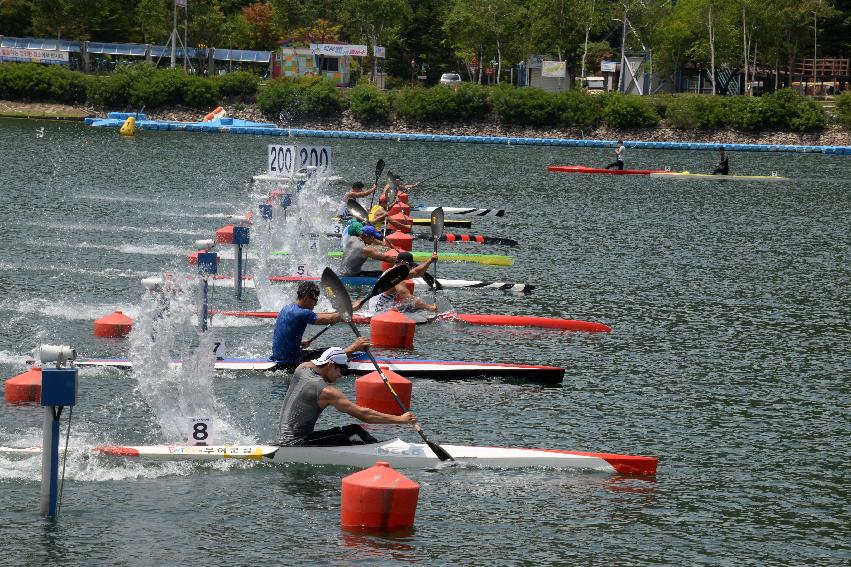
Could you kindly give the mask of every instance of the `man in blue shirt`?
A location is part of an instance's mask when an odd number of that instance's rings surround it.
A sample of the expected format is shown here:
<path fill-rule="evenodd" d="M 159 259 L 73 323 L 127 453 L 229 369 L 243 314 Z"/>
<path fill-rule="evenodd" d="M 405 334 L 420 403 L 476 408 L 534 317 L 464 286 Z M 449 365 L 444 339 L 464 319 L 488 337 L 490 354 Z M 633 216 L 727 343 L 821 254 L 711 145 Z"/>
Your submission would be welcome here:
<path fill-rule="evenodd" d="M 280 369 L 293 369 L 302 362 L 318 357 L 325 349 L 304 350 L 309 346 L 309 341 L 302 340 L 307 324 L 320 325 L 332 324 L 341 321 L 340 315 L 335 312 L 314 313 L 320 294 L 320 288 L 313 282 L 302 282 L 297 289 L 297 298 L 295 302 L 284 307 L 277 316 L 272 343 L 272 353 L 271 360 L 277 362 Z M 369 343 L 365 338 L 359 337 L 356 341 L 343 350 L 349 354 L 365 349 Z M 358 308 L 361 302 L 356 302 Z"/>

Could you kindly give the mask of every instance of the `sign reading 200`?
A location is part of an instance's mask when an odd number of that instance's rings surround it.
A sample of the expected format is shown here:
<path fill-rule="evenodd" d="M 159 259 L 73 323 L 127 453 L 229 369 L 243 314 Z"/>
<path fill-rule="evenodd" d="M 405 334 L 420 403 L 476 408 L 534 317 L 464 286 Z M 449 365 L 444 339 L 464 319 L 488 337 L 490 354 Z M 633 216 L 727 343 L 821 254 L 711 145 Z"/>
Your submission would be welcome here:
<path fill-rule="evenodd" d="M 330 166 L 331 156 L 331 147 L 295 146 L 289 146 L 269 144 L 268 149 L 268 175 L 283 177 L 290 177 L 300 170 L 309 167 L 317 167 L 316 172 L 321 175 L 325 174 Z"/>

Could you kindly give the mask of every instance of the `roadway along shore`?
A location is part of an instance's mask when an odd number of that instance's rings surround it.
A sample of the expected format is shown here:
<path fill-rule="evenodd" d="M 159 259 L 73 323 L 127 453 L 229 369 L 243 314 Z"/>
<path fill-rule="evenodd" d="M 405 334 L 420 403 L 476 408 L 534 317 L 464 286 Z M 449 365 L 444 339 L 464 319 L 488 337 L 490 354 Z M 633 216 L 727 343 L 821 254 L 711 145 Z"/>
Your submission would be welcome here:
<path fill-rule="evenodd" d="M 399 133 L 417 133 L 477 136 L 498 136 L 606 140 L 623 139 L 627 140 L 657 142 L 696 142 L 719 143 L 846 146 L 851 145 L 851 132 L 832 124 L 819 133 L 800 134 L 789 132 L 772 132 L 748 133 L 729 130 L 700 131 L 696 130 L 681 130 L 662 127 L 646 129 L 620 131 L 603 127 L 592 130 L 505 126 L 490 122 L 470 124 L 438 124 L 430 125 L 408 124 L 402 121 L 395 121 L 389 124 L 361 124 L 346 111 L 341 118 L 325 120 L 301 120 L 286 122 L 266 118 L 255 105 L 224 103 L 224 107 L 230 117 L 261 122 L 272 122 L 281 127 L 327 130 L 360 131 L 377 131 Z M 44 119 L 56 118 L 73 120 L 91 116 L 106 116 L 108 110 L 84 106 L 42 103 L 26 103 L 0 100 L 0 117 Z M 205 113 L 199 110 L 179 107 L 144 110 L 149 119 L 188 122 L 200 121 Z"/>

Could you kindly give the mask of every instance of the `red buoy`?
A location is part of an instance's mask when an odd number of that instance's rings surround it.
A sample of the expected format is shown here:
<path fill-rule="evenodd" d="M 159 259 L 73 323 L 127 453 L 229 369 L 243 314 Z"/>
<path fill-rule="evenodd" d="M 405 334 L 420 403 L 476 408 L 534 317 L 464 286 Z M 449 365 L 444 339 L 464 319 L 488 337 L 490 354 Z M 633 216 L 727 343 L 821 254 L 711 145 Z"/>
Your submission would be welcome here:
<path fill-rule="evenodd" d="M 375 316 L 370 320 L 371 337 L 370 341 L 374 346 L 396 348 L 411 348 L 413 345 L 416 324 L 413 320 L 394 309 L 388 311 Z"/>
<path fill-rule="evenodd" d="M 8 379 L 5 383 L 5 398 L 7 402 L 15 404 L 39 403 L 41 399 L 42 373 L 42 368 L 33 368 L 28 371 L 20 375 Z"/>
<path fill-rule="evenodd" d="M 341 523 L 343 528 L 354 529 L 392 530 L 412 527 L 416 510 L 420 485 L 391 468 L 387 462 L 377 462 L 375 466 L 358 472 L 343 478 L 341 500 Z"/>
<path fill-rule="evenodd" d="M 382 270 L 386 270 L 390 269 L 394 265 L 396 257 L 398 253 L 395 249 L 390 249 L 385 252 L 385 254 L 392 257 L 392 261 L 388 261 L 382 260 L 381 264 Z"/>
<path fill-rule="evenodd" d="M 374 371 L 355 380 L 356 398 L 356 404 L 360 406 L 365 407 L 384 413 L 394 415 L 400 415 L 404 413 L 395 400 L 378 372 Z M 406 408 L 410 408 L 412 389 L 411 381 L 383 366 L 382 370 L 394 390 Z"/>
<path fill-rule="evenodd" d="M 411 211 L 411 207 L 407 203 L 403 203 L 397 200 L 397 202 L 393 204 L 388 212 L 391 216 L 392 215 L 400 213 L 404 215 L 409 215 Z"/>
<path fill-rule="evenodd" d="M 97 320 L 94 323 L 94 336 L 99 337 L 124 337 L 128 335 L 132 328 L 132 319 L 125 315 L 119 310 Z"/>
<path fill-rule="evenodd" d="M 398 201 L 405 204 L 409 204 L 409 196 L 406 192 L 398 191 L 396 197 Z"/>
<path fill-rule="evenodd" d="M 234 225 L 227 225 L 217 230 L 216 231 L 215 243 L 219 244 L 233 244 L 234 236 Z"/>
<path fill-rule="evenodd" d="M 385 240 L 391 243 L 399 249 L 407 251 L 412 251 L 413 243 L 413 238 L 408 234 L 402 232 L 396 231 L 387 236 Z"/>
<path fill-rule="evenodd" d="M 410 216 L 405 215 L 400 213 L 390 215 L 390 219 L 391 218 L 402 224 L 406 227 L 398 229 L 406 233 L 410 233 L 411 231 L 412 220 Z"/>

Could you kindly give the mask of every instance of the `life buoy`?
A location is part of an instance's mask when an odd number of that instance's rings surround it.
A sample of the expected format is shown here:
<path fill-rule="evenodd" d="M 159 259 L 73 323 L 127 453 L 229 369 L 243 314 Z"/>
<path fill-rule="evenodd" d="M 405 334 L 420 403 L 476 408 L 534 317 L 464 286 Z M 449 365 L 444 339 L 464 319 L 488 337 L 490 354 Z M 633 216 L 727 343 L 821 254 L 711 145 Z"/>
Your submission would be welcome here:
<path fill-rule="evenodd" d="M 203 119 L 204 122 L 211 121 L 222 118 L 226 115 L 226 111 L 220 106 L 215 108 L 212 112 L 208 113 Z"/>

